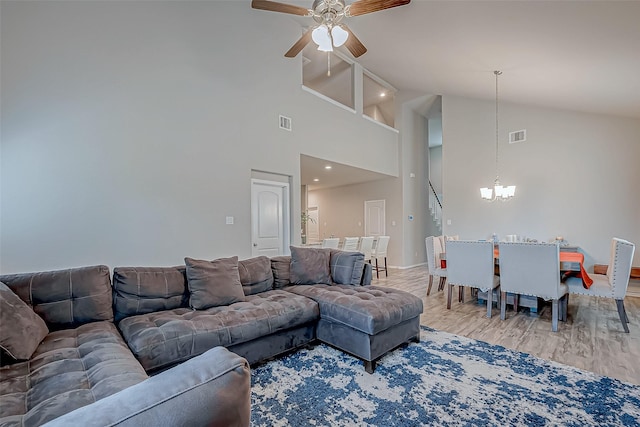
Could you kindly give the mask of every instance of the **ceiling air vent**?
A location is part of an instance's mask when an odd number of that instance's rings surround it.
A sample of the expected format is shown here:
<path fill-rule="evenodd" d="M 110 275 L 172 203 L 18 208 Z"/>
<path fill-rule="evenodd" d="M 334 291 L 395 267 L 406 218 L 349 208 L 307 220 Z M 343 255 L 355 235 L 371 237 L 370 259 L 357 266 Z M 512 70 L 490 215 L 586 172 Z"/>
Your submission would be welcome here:
<path fill-rule="evenodd" d="M 509 143 L 512 144 L 526 141 L 526 129 L 522 130 L 516 131 L 509 133 Z"/>
<path fill-rule="evenodd" d="M 280 115 L 279 118 L 279 125 L 280 129 L 285 129 L 283 130 L 291 131 L 292 129 L 292 123 L 291 118 Z"/>

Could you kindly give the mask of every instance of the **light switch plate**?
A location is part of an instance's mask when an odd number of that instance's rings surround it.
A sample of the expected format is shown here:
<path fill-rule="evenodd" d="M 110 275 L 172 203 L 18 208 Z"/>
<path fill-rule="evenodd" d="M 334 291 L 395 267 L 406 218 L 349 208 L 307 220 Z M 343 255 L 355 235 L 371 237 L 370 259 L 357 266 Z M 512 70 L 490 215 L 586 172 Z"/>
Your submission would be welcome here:
<path fill-rule="evenodd" d="M 226 225 L 233 225 L 234 223 L 234 217 L 232 216 L 227 216 L 226 219 Z"/>

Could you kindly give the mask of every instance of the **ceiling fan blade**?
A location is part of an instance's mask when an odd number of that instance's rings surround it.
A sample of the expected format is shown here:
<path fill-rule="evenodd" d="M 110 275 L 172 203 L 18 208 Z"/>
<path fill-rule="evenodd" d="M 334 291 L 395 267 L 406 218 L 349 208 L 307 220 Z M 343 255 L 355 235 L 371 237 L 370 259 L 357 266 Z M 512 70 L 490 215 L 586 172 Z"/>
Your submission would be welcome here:
<path fill-rule="evenodd" d="M 309 9 L 298 6 L 287 4 L 266 0 L 252 0 L 251 8 L 257 9 L 278 12 L 292 14 L 296 15 L 305 16 L 309 15 Z"/>
<path fill-rule="evenodd" d="M 340 26 L 350 34 L 346 41 L 344 45 L 350 52 L 355 58 L 357 58 L 367 52 L 366 47 L 362 43 L 345 24 Z"/>
<path fill-rule="evenodd" d="M 311 40 L 312 32 L 313 28 L 310 28 L 290 49 L 290 50 L 285 53 L 285 57 L 292 58 L 296 56 Z"/>
<path fill-rule="evenodd" d="M 400 6 L 404 5 L 409 4 L 411 0 L 358 0 L 352 4 L 349 8 L 348 16 L 355 16 L 362 15 L 386 9 Z"/>

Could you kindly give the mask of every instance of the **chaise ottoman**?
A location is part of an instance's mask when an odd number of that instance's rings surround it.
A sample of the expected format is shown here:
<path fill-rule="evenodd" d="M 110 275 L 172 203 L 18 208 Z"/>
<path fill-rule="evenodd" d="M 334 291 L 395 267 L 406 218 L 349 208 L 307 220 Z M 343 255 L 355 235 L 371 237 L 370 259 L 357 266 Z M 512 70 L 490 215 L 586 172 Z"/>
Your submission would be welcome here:
<path fill-rule="evenodd" d="M 299 285 L 287 286 L 284 290 L 313 299 L 319 304 L 320 316 L 316 332 L 319 340 L 351 354 L 363 360 L 366 372 L 371 373 L 375 370 L 376 360 L 389 351 L 410 340 L 419 341 L 419 321 L 423 308 L 422 300 L 410 293 L 394 289 L 374 286 L 328 285 L 316 284 L 318 285 Z"/>

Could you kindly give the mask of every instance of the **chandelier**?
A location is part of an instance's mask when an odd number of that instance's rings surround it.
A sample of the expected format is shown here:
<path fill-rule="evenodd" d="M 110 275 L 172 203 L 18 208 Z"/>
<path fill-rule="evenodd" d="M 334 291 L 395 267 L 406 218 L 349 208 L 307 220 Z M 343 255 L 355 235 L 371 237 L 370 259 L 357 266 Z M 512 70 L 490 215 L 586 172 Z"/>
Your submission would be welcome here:
<path fill-rule="evenodd" d="M 499 140 L 498 101 L 498 76 L 502 74 L 502 72 L 498 70 L 494 71 L 496 83 L 495 84 L 496 91 L 495 100 L 495 133 L 496 177 L 494 183 L 493 188 L 489 188 L 485 187 L 480 189 L 481 198 L 490 201 L 500 200 L 505 201 L 515 196 L 516 185 L 502 186 L 499 179 L 498 167 L 499 157 Z"/>

